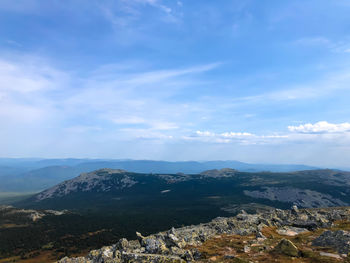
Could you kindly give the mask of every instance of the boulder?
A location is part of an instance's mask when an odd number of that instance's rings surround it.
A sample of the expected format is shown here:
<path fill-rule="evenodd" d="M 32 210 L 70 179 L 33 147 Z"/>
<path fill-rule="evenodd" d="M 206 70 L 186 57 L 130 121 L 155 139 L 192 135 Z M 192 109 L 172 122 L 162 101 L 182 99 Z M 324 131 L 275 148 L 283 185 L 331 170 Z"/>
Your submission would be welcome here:
<path fill-rule="evenodd" d="M 141 244 L 145 249 L 146 252 L 152 254 L 152 253 L 165 254 L 167 253 L 169 249 L 167 247 L 164 241 L 161 239 L 154 236 L 150 236 L 142 239 Z"/>
<path fill-rule="evenodd" d="M 289 240 L 285 239 L 282 239 L 279 243 L 275 248 L 275 251 L 278 253 L 283 254 L 288 256 L 297 257 L 299 253 L 299 251 L 297 247 Z"/>

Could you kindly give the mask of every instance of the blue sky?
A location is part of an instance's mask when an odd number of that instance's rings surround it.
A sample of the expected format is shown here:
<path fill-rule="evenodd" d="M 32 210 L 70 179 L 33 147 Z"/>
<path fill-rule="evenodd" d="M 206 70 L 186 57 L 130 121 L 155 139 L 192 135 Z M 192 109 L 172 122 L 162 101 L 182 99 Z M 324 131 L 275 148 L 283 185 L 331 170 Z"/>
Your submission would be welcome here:
<path fill-rule="evenodd" d="M 65 157 L 120 158 L 171 160 L 233 160 L 264 163 L 299 163 L 332 167 L 350 167 L 350 0 L 290 0 L 282 1 L 238 0 L 207 1 L 123 0 L 90 1 L 28 0 L 24 1 L 2 0 L 0 6 L 0 157 Z"/>

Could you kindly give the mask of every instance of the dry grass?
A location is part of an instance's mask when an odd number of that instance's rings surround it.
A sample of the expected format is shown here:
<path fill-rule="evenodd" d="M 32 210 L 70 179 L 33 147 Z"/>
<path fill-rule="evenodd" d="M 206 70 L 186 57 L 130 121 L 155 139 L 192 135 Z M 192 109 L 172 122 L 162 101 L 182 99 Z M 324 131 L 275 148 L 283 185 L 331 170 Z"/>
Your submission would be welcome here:
<path fill-rule="evenodd" d="M 0 228 L 4 229 L 7 228 L 11 228 L 22 227 L 26 227 L 29 225 L 25 224 L 18 224 L 6 223 L 8 224 L 4 224 L 0 225 Z"/>
<path fill-rule="evenodd" d="M 31 256 L 32 254 L 36 252 L 36 251 L 29 253 L 26 256 L 29 258 L 24 259 L 19 256 L 12 257 L 8 258 L 0 259 L 0 263 L 15 263 L 13 262 L 20 263 L 49 263 L 56 262 L 57 260 L 57 255 L 54 255 L 54 251 L 53 250 L 49 250 L 43 251 L 41 249 L 41 251 L 37 251 L 39 254 L 32 257 Z M 84 256 L 88 254 L 90 250 L 84 250 L 79 253 L 71 255 L 71 257 L 75 257 Z"/>
<path fill-rule="evenodd" d="M 325 252 L 336 253 L 332 248 L 314 247 L 311 244 L 313 239 L 314 239 L 328 229 L 321 229 L 311 232 L 303 233 L 293 237 L 283 236 L 277 233 L 275 227 L 267 227 L 262 230 L 262 233 L 268 238 L 264 241 L 260 242 L 255 241 L 255 236 L 224 235 L 215 237 L 207 241 L 197 249 L 202 253 L 202 258 L 200 262 L 231 262 L 235 263 L 244 262 L 258 262 L 269 263 L 273 262 L 288 263 L 296 262 L 305 263 L 323 263 L 350 262 L 350 259 L 346 258 L 342 260 L 320 256 L 321 251 Z M 282 238 L 290 239 L 298 248 L 300 252 L 298 257 L 292 257 L 277 253 L 274 249 Z M 338 221 L 330 230 L 350 230 L 350 222 L 344 221 Z M 247 245 L 251 248 L 249 252 L 244 252 L 244 246 Z"/>
<path fill-rule="evenodd" d="M 0 260 L 0 263 L 11 263 L 15 262 L 28 263 L 44 263 L 55 262 L 55 259 L 52 258 L 51 252 L 47 251 L 48 252 L 43 252 L 39 254 L 41 255 L 31 258 L 26 259 L 22 259 L 19 257 L 20 256 L 3 259 Z"/>

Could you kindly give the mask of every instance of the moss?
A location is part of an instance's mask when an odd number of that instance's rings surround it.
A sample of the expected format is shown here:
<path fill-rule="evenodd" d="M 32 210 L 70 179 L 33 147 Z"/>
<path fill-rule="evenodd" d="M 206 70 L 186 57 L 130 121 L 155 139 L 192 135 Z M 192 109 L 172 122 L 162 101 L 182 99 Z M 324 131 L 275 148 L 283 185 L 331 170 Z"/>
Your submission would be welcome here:
<path fill-rule="evenodd" d="M 53 242 L 49 242 L 51 243 L 46 244 L 43 246 L 42 247 L 43 250 L 49 250 L 53 248 L 54 246 Z"/>
<path fill-rule="evenodd" d="M 232 262 L 233 263 L 249 263 L 249 261 L 242 259 L 238 258 L 234 258 Z"/>

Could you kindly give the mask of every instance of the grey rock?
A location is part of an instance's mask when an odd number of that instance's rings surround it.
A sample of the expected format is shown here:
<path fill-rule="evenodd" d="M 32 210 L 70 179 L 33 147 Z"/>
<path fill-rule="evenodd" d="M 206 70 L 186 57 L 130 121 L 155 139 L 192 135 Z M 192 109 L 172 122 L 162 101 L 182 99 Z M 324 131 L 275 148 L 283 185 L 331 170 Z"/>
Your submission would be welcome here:
<path fill-rule="evenodd" d="M 326 231 L 313 241 L 312 245 L 317 246 L 326 247 L 330 247 L 342 254 L 348 254 L 350 251 L 350 232 L 341 230 L 335 231 L 328 231 L 330 230 Z"/>
<path fill-rule="evenodd" d="M 297 206 L 295 205 L 293 205 L 292 208 L 292 212 L 295 212 L 293 213 L 298 214 L 299 212 L 299 210 Z"/>

